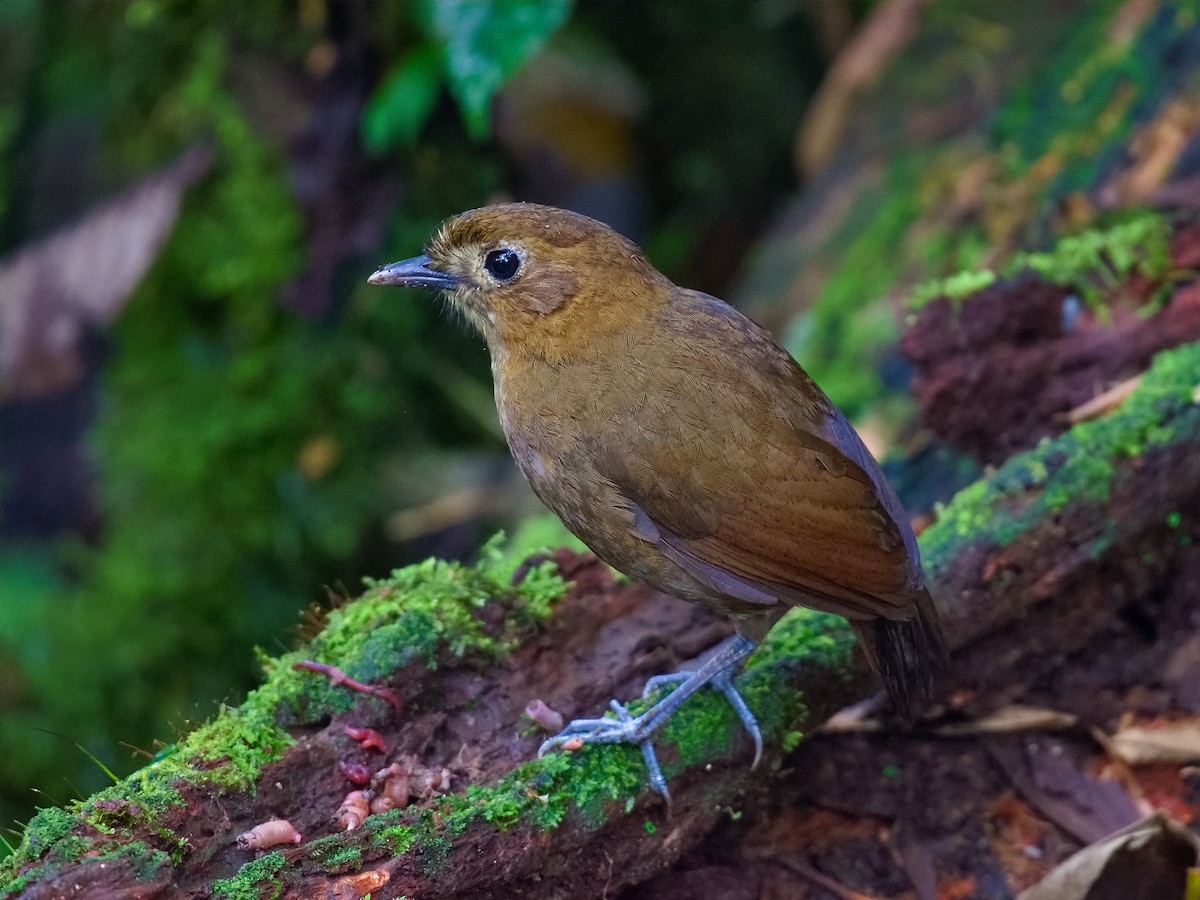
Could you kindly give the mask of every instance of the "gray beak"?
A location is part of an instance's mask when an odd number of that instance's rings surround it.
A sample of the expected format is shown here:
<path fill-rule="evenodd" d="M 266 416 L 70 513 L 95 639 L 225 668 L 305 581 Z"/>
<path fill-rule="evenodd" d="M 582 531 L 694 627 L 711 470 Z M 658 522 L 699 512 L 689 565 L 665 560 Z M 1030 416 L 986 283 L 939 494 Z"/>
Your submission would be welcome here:
<path fill-rule="evenodd" d="M 447 290 L 457 286 L 457 279 L 451 274 L 432 268 L 430 258 L 424 255 L 383 266 L 378 269 L 367 279 L 369 284 L 382 285 L 421 286 Z"/>

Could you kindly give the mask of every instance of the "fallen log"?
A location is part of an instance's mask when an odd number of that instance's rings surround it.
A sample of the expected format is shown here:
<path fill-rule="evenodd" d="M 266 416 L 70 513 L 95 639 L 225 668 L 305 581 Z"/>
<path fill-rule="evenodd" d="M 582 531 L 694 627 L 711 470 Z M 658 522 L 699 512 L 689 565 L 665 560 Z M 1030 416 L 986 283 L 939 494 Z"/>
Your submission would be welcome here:
<path fill-rule="evenodd" d="M 32 897 L 362 897 L 609 896 L 664 869 L 723 817 L 761 804 L 792 747 L 832 712 L 870 690 L 843 622 L 801 610 L 783 621 L 753 660 L 740 684 L 762 724 L 768 750 L 757 771 L 749 768 L 752 749 L 724 701 L 707 693 L 688 702 L 658 743 L 675 802 L 669 811 L 648 791 L 639 753 L 627 747 L 599 747 L 533 760 L 541 735 L 521 713 L 534 698 L 567 716 L 597 712 L 609 696 L 635 696 L 645 676 L 669 669 L 724 636 L 726 625 L 691 606 L 617 582 L 592 558 L 565 552 L 529 569 L 516 587 L 493 551 L 473 569 L 431 561 L 400 572 L 329 615 L 327 626 L 301 649 L 271 662 L 265 685 L 127 780 L 66 810 L 44 809 L 30 822 L 17 852 L 0 866 L 0 895 Z M 958 495 L 920 539 L 957 659 L 948 684 L 998 679 L 1087 640 L 1168 570 L 1200 526 L 1200 343 L 1160 354 L 1124 404 L 1020 455 Z M 351 831 L 331 820 L 353 786 L 349 773 L 402 759 L 415 771 L 448 772 L 448 785 L 412 791 L 415 802 L 370 817 Z M 239 848 L 238 836 L 275 817 L 288 820 L 303 840 L 257 851 Z M 373 687 L 366 694 L 292 666 L 309 659 Z M 386 751 L 356 742 L 346 726 L 375 729 Z M 1071 593 L 1083 581 L 1112 584 L 1114 590 Z"/>

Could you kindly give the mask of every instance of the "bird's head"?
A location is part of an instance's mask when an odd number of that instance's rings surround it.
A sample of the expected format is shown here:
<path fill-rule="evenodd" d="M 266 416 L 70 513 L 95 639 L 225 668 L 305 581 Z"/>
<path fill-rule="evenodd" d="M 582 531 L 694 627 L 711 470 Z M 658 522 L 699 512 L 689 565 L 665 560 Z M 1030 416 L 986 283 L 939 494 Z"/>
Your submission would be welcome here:
<path fill-rule="evenodd" d="M 526 202 L 483 207 L 447 219 L 427 246 L 426 254 L 380 268 L 368 280 L 372 284 L 422 286 L 438 289 L 479 329 L 493 352 L 521 349 L 549 358 L 563 358 L 605 333 L 622 328 L 650 310 L 671 288 L 670 282 L 653 268 L 636 246 L 606 225 L 576 213 Z"/>

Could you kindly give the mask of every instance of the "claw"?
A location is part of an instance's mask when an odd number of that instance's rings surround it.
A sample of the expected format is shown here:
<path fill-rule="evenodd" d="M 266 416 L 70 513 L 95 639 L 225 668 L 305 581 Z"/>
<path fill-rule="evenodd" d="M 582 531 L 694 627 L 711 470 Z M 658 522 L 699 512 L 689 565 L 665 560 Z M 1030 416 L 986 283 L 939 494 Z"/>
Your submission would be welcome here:
<path fill-rule="evenodd" d="M 755 717 L 734 684 L 731 670 L 726 670 L 713 678 L 711 684 L 723 694 L 738 716 L 744 728 L 754 742 L 755 748 L 755 754 L 751 769 L 756 768 L 761 759 L 763 751 L 763 739 Z"/>
<path fill-rule="evenodd" d="M 665 777 L 657 760 L 656 752 L 651 741 L 648 737 L 639 742 L 651 789 L 662 796 L 669 807 L 671 800 L 666 784 Z M 625 706 L 615 699 L 610 701 L 610 706 L 616 714 L 619 721 L 629 726 L 636 732 L 637 724 Z"/>
<path fill-rule="evenodd" d="M 722 693 L 733 708 L 755 745 L 755 755 L 752 765 L 752 769 L 757 767 L 761 759 L 763 750 L 763 742 L 760 730 L 755 717 L 734 684 L 733 675 L 736 666 L 729 666 L 711 678 L 710 685 Z M 685 671 L 678 672 L 654 676 L 647 680 L 642 695 L 644 699 L 665 685 L 683 683 L 696 673 Z"/>
<path fill-rule="evenodd" d="M 658 675 L 650 677 L 646 682 L 643 689 L 642 695 L 643 699 L 649 696 L 661 687 L 668 684 L 673 684 L 677 685 L 685 681 L 695 673 L 691 671 L 680 671 L 678 672 Z"/>
<path fill-rule="evenodd" d="M 727 698 L 755 744 L 754 767 L 760 761 L 763 747 L 761 733 L 754 716 L 734 685 L 733 676 L 742 660 L 753 651 L 755 644 L 744 637 L 733 636 L 695 672 L 685 672 L 656 676 L 647 681 L 643 697 L 664 685 L 673 683 L 679 686 L 641 715 L 634 717 L 623 704 L 615 700 L 609 704 L 616 717 L 572 720 L 559 734 L 543 742 L 538 751 L 538 758 L 572 740 L 598 744 L 617 743 L 637 744 L 642 752 L 651 789 L 660 795 L 670 805 L 670 795 L 650 738 L 690 696 L 705 685 L 711 684 Z"/>

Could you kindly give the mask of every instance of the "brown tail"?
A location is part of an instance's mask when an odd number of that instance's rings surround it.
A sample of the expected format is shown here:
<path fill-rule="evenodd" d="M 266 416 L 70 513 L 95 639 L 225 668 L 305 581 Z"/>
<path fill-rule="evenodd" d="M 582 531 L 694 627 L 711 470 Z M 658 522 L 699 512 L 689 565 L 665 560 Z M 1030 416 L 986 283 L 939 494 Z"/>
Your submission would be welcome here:
<path fill-rule="evenodd" d="M 909 620 L 893 620 L 881 617 L 872 621 L 851 623 L 872 666 L 879 674 L 887 692 L 898 713 L 906 721 L 912 721 L 914 711 L 927 704 L 931 696 L 935 674 L 944 667 L 947 660 L 947 648 L 937 617 L 937 612 L 928 590 L 924 590 L 915 600 L 917 615 Z"/>

